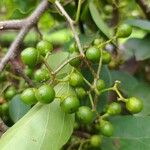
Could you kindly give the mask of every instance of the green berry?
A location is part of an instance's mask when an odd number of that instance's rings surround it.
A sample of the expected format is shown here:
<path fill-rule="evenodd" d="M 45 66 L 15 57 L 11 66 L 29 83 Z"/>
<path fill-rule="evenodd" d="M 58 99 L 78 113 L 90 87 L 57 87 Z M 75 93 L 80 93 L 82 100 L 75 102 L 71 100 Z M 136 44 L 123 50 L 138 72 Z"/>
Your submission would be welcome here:
<path fill-rule="evenodd" d="M 35 94 L 35 89 L 33 88 L 30 88 L 26 89 L 22 92 L 21 97 L 21 99 L 24 103 L 29 104 L 35 104 L 37 101 Z"/>
<path fill-rule="evenodd" d="M 119 26 L 117 30 L 117 37 L 120 38 L 125 38 L 130 36 L 132 32 L 132 27 L 126 24 L 123 24 Z"/>
<path fill-rule="evenodd" d="M 111 54 L 109 52 L 103 51 L 102 58 L 102 63 L 105 64 L 109 64 L 111 60 Z"/>
<path fill-rule="evenodd" d="M 77 87 L 75 90 L 77 95 L 79 99 L 81 99 L 85 98 L 86 94 L 86 90 L 85 92 L 84 88 L 81 87 Z"/>
<path fill-rule="evenodd" d="M 39 69 L 35 71 L 34 75 L 34 79 L 38 82 L 43 82 L 48 80 L 49 78 L 50 80 L 49 72 L 45 69 Z"/>
<path fill-rule="evenodd" d="M 134 97 L 130 97 L 132 98 L 128 98 L 126 104 L 126 109 L 130 112 L 134 114 L 137 113 L 141 112 L 143 108 L 143 104 L 141 100 Z"/>
<path fill-rule="evenodd" d="M 25 74 L 31 78 L 33 74 L 33 69 L 32 69 L 28 67 L 27 66 L 24 70 Z"/>
<path fill-rule="evenodd" d="M 37 89 L 36 93 L 36 97 L 39 102 L 47 104 L 52 102 L 54 100 L 55 96 L 55 92 L 52 86 L 48 85 L 43 85 Z"/>
<path fill-rule="evenodd" d="M 87 59 L 95 63 L 99 62 L 100 56 L 100 50 L 98 48 L 94 47 L 91 47 L 87 49 L 86 54 Z"/>
<path fill-rule="evenodd" d="M 102 40 L 98 38 L 94 40 L 93 44 L 96 46 L 99 46 L 97 45 L 101 44 Z"/>
<path fill-rule="evenodd" d="M 75 43 L 72 43 L 69 47 L 69 51 L 70 53 L 77 52 L 78 52 L 78 49 Z"/>
<path fill-rule="evenodd" d="M 15 87 L 13 86 L 10 87 L 5 91 L 4 96 L 7 100 L 11 100 L 16 94 L 17 92 Z"/>
<path fill-rule="evenodd" d="M 69 62 L 70 65 L 75 67 L 79 66 L 81 62 L 79 57 L 78 57 L 74 59 Z M 70 58 L 73 58 L 80 55 L 79 54 L 78 52 L 73 52 L 70 56 Z"/>
<path fill-rule="evenodd" d="M 61 107 L 63 111 L 70 114 L 76 112 L 78 109 L 80 105 L 80 103 L 77 97 L 75 96 L 70 96 L 63 100 L 62 104 L 61 102 Z"/>
<path fill-rule="evenodd" d="M 103 135 L 109 137 L 113 135 L 114 129 L 112 124 L 108 121 L 103 121 L 103 119 L 100 123 L 100 130 Z"/>
<path fill-rule="evenodd" d="M 38 56 L 39 58 L 38 53 L 38 51 L 34 48 L 30 47 L 25 49 L 21 52 L 21 58 L 24 64 L 28 65 L 30 68 L 33 68 L 36 64 L 38 60 Z"/>
<path fill-rule="evenodd" d="M 119 103 L 115 102 L 111 103 L 108 107 L 107 112 L 109 115 L 119 115 L 121 112 L 121 105 Z"/>
<path fill-rule="evenodd" d="M 107 14 L 111 14 L 113 10 L 112 6 L 110 5 L 106 5 L 104 8 L 105 13 Z"/>
<path fill-rule="evenodd" d="M 8 103 L 3 103 L 1 106 L 2 115 L 3 114 L 7 114 L 9 109 L 9 107 Z"/>
<path fill-rule="evenodd" d="M 92 123 L 94 118 L 94 114 L 92 110 L 90 110 L 92 109 L 86 106 L 81 106 L 76 113 L 76 116 L 79 121 L 84 124 L 88 124 Z"/>
<path fill-rule="evenodd" d="M 102 143 L 102 137 L 99 135 L 92 135 L 90 139 L 90 143 L 92 147 L 100 147 L 100 146 Z"/>
<path fill-rule="evenodd" d="M 36 47 L 39 52 L 42 56 L 46 56 L 47 53 L 52 51 L 53 50 L 53 46 L 50 42 L 42 40 L 42 41 L 39 42 Z"/>
<path fill-rule="evenodd" d="M 75 72 L 71 74 L 69 80 L 69 84 L 74 87 L 81 86 L 83 85 L 84 81 L 82 76 L 79 72 Z"/>
<path fill-rule="evenodd" d="M 101 79 L 99 79 L 96 84 L 97 89 L 100 91 L 106 87 L 105 85 L 105 81 Z"/>

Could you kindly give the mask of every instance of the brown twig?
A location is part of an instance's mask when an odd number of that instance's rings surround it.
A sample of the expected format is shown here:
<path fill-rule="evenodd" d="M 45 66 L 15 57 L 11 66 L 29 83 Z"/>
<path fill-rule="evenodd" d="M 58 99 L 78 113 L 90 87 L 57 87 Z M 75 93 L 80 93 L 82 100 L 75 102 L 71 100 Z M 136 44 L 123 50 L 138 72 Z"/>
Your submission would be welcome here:
<path fill-rule="evenodd" d="M 137 3 L 140 7 L 144 13 L 147 19 L 150 19 L 150 8 L 146 2 L 144 1 L 146 0 L 136 0 Z"/>
<path fill-rule="evenodd" d="M 5 132 L 7 131 L 8 127 L 3 121 L 0 117 L 0 134 L 1 132 L 0 136 Z"/>
<path fill-rule="evenodd" d="M 13 21 L 13 23 L 10 21 L 8 21 L 9 25 L 9 29 L 10 29 L 10 25 L 11 23 L 11 27 L 14 28 L 14 26 L 18 24 L 22 24 L 20 31 L 18 35 L 14 41 L 11 45 L 7 54 L 2 59 L 0 63 L 0 71 L 2 71 L 5 66 L 10 59 L 14 59 L 17 54 L 19 45 L 21 44 L 24 38 L 31 28 L 35 26 L 37 23 L 42 14 L 47 10 L 48 6 L 48 4 L 49 4 L 47 0 L 43 0 L 35 10 L 29 17 L 24 20 L 25 22 L 26 23 L 22 23 L 20 20 L 20 23 L 17 21 Z M 6 20 L 5 22 L 5 28 L 6 26 Z M 2 24 L 2 22 L 0 22 L 1 26 Z M 8 29 L 8 25 L 7 23 L 7 27 Z M 18 26 L 19 28 L 19 25 Z"/>
<path fill-rule="evenodd" d="M 22 67 L 21 66 L 17 60 L 15 59 L 11 59 L 11 61 L 10 59 L 11 63 L 13 66 L 16 72 L 23 78 L 24 78 L 24 79 L 29 85 L 29 86 L 33 87 L 34 85 L 31 79 L 27 76 L 26 75 L 23 71 Z"/>

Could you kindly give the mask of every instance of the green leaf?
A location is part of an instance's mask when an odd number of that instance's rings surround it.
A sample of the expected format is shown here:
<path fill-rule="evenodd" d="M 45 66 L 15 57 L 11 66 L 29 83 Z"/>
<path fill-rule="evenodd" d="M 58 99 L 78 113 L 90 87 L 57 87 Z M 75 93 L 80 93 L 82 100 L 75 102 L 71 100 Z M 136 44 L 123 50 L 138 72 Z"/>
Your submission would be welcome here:
<path fill-rule="evenodd" d="M 131 95 L 131 90 L 133 90 L 138 83 L 137 79 L 135 78 L 131 75 L 125 72 L 121 71 L 111 71 L 112 83 L 113 81 L 113 83 L 117 80 L 121 81 L 120 88 L 120 89 L 124 94 Z"/>
<path fill-rule="evenodd" d="M 20 99 L 20 95 L 15 95 L 17 96 L 13 97 L 14 98 L 10 101 L 9 106 L 9 114 L 11 118 L 13 121 L 14 122 L 16 122 L 21 118 L 30 110 L 31 106 L 29 105 L 24 104 Z"/>
<path fill-rule="evenodd" d="M 132 96 L 134 96 L 141 99 L 143 102 L 144 106 L 142 112 L 141 112 L 135 115 L 141 116 L 142 115 L 150 115 L 150 101 L 149 103 L 150 97 L 150 85 L 149 85 L 145 83 L 141 83 L 137 84 L 134 88 L 133 90 L 132 88 L 131 95 Z"/>
<path fill-rule="evenodd" d="M 68 59 L 69 55 L 69 53 L 67 52 L 66 52 L 61 51 L 57 52 L 49 56 L 47 60 L 50 66 L 53 70 L 54 71 L 63 63 Z M 57 76 L 61 78 L 68 74 L 71 70 L 73 68 L 68 64 L 64 67 L 63 67 L 57 75 Z"/>
<path fill-rule="evenodd" d="M 109 39 L 111 37 L 110 33 L 112 32 L 105 22 L 103 20 L 101 17 L 101 16 L 98 10 L 93 1 L 90 1 L 89 6 L 90 12 L 93 19 L 93 20 L 102 33 Z"/>
<path fill-rule="evenodd" d="M 16 150 L 16 148 L 19 150 L 25 150 L 29 149 L 36 150 L 58 150 L 67 142 L 71 135 L 73 130 L 74 120 L 74 114 L 67 114 L 63 112 L 60 106 L 60 100 L 56 99 L 52 103 L 48 104 L 44 104 L 38 103 L 21 119 L 3 135 L 0 141 L 0 149 L 5 150 Z M 56 96 L 61 97 L 59 96 L 64 96 L 64 94 L 69 93 L 74 94 L 74 92 L 69 86 L 69 84 L 65 83 L 61 83 L 55 87 L 56 95 Z"/>
<path fill-rule="evenodd" d="M 128 23 L 130 25 L 135 26 L 133 27 L 137 27 L 143 30 L 150 32 L 150 21 L 146 20 L 138 19 L 129 19 L 125 22 Z"/>
<path fill-rule="evenodd" d="M 145 36 L 143 39 L 137 38 L 131 38 L 128 40 L 127 41 L 125 44 L 126 49 L 130 51 L 133 51 L 133 53 L 138 61 L 144 60 L 150 58 L 150 41 L 149 43 L 150 39 L 150 35 Z"/>
<path fill-rule="evenodd" d="M 112 120 L 113 126 L 114 124 L 115 131 L 113 136 L 109 138 L 104 138 L 102 146 L 102 150 L 135 150 L 133 149 L 140 150 L 149 150 L 150 148 L 150 128 L 149 130 L 150 122 L 150 118 L 149 116 L 145 117 L 139 117 L 125 116 L 123 117 L 113 117 Z"/>

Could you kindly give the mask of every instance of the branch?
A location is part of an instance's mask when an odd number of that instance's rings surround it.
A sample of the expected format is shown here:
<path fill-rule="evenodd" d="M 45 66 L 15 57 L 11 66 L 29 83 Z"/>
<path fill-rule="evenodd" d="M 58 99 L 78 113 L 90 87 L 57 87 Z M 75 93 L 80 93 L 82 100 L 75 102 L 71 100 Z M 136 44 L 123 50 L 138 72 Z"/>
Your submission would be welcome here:
<path fill-rule="evenodd" d="M 11 29 L 16 30 L 21 29 L 24 24 L 25 24 L 25 20 L 24 19 L 22 20 L 16 20 L 2 21 L 0 23 L 0 30 L 4 30 Z"/>
<path fill-rule="evenodd" d="M 146 4 L 145 0 L 136 0 L 137 4 L 140 6 L 144 13 L 148 20 L 149 18 L 150 20 L 150 7 L 149 9 L 147 2 Z"/>
<path fill-rule="evenodd" d="M 57 7 L 60 11 L 64 17 L 65 17 L 69 24 L 74 35 L 75 40 L 79 49 L 79 51 L 82 57 L 86 56 L 85 55 L 82 48 L 80 41 L 80 40 L 77 33 L 76 32 L 74 25 L 74 22 L 67 13 L 59 2 L 56 0 L 55 3 Z"/>
<path fill-rule="evenodd" d="M 30 78 L 25 74 L 21 66 L 17 60 L 15 59 L 11 60 L 10 60 L 16 72 L 29 84 L 29 86 L 33 87 L 34 85 L 34 84 Z"/>
<path fill-rule="evenodd" d="M 14 59 L 17 54 L 18 50 L 19 50 L 19 46 L 22 42 L 26 35 L 32 27 L 34 27 L 37 23 L 42 14 L 47 10 L 48 6 L 48 4 L 49 4 L 47 0 L 43 0 L 35 10 L 29 17 L 25 19 L 25 24 L 23 24 L 19 33 L 14 41 L 11 45 L 7 54 L 2 59 L 0 63 L 0 71 L 2 71 L 5 66 L 10 59 Z"/>

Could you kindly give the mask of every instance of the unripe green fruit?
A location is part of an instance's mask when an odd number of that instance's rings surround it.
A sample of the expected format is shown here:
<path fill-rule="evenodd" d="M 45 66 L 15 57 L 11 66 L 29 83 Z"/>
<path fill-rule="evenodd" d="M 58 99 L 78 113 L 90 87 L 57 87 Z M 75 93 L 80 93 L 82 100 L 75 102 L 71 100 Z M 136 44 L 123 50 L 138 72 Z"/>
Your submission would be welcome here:
<path fill-rule="evenodd" d="M 76 113 L 76 116 L 79 121 L 84 124 L 88 124 L 92 123 L 94 118 L 94 114 L 92 110 L 90 110 L 92 109 L 86 106 L 81 106 Z"/>
<path fill-rule="evenodd" d="M 22 93 L 21 95 L 21 99 L 24 103 L 29 104 L 34 104 L 38 101 L 37 100 L 35 96 L 35 93 L 36 89 L 32 88 L 27 88 L 29 89 L 25 89 Z"/>
<path fill-rule="evenodd" d="M 9 109 L 9 107 L 8 103 L 3 103 L 1 106 L 2 115 L 3 114 L 7 114 Z"/>
<path fill-rule="evenodd" d="M 42 56 L 46 56 L 47 53 L 52 51 L 53 50 L 53 46 L 50 42 L 42 40 L 42 41 L 39 42 L 36 47 L 39 52 Z"/>
<path fill-rule="evenodd" d="M 123 24 L 119 26 L 117 30 L 117 34 L 116 34 L 118 38 L 125 38 L 131 35 L 132 31 L 132 27 L 126 24 Z"/>
<path fill-rule="evenodd" d="M 32 69 L 28 67 L 27 66 L 24 70 L 25 74 L 29 77 L 31 78 L 33 74 L 33 69 Z"/>
<path fill-rule="evenodd" d="M 39 69 L 35 71 L 34 75 L 34 79 L 38 82 L 43 82 L 48 80 L 49 78 L 50 80 L 49 72 L 45 69 Z"/>
<path fill-rule="evenodd" d="M 107 113 L 110 115 L 119 115 L 121 112 L 121 105 L 118 103 L 114 102 L 112 103 L 108 106 Z"/>
<path fill-rule="evenodd" d="M 70 114 L 76 112 L 78 109 L 80 105 L 80 103 L 77 97 L 75 96 L 70 96 L 68 97 L 62 101 L 61 106 L 62 110 L 65 112 Z"/>
<path fill-rule="evenodd" d="M 94 40 L 93 44 L 96 46 L 99 46 L 97 45 L 101 44 L 102 40 L 98 38 Z"/>
<path fill-rule="evenodd" d="M 15 87 L 13 86 L 10 87 L 5 91 L 4 96 L 7 100 L 11 100 L 16 94 L 17 92 Z"/>
<path fill-rule="evenodd" d="M 97 89 L 100 91 L 105 88 L 105 81 L 101 79 L 99 79 L 96 84 Z"/>
<path fill-rule="evenodd" d="M 75 43 L 72 43 L 69 47 L 69 51 L 70 53 L 77 52 L 79 51 Z"/>
<path fill-rule="evenodd" d="M 79 99 L 81 99 L 85 98 L 86 94 L 86 91 L 81 87 L 77 87 L 75 90 L 77 95 Z"/>
<path fill-rule="evenodd" d="M 141 112 L 143 108 L 143 104 L 141 100 L 134 97 L 130 97 L 132 98 L 128 98 L 126 104 L 126 109 L 130 112 L 134 114 L 137 113 Z"/>
<path fill-rule="evenodd" d="M 102 58 L 102 63 L 105 64 L 109 64 L 111 60 L 111 54 L 109 52 L 105 51 L 103 51 Z"/>
<path fill-rule="evenodd" d="M 31 47 L 24 49 L 21 53 L 21 58 L 24 64 L 28 65 L 30 68 L 33 68 L 36 64 L 38 60 L 38 56 L 39 58 L 38 54 L 39 55 L 37 50 L 35 48 Z"/>
<path fill-rule="evenodd" d="M 79 66 L 81 62 L 79 57 L 78 57 L 74 59 L 69 62 L 70 65 L 75 67 Z M 73 58 L 80 55 L 79 54 L 78 52 L 73 52 L 70 56 L 70 58 Z"/>
<path fill-rule="evenodd" d="M 52 102 L 54 100 L 55 96 L 55 92 L 52 86 L 48 85 L 43 85 L 37 89 L 36 93 L 36 97 L 39 102 L 47 104 Z"/>
<path fill-rule="evenodd" d="M 91 135 L 90 142 L 91 146 L 94 147 L 100 147 L 100 146 L 102 143 L 102 137 L 99 135 L 93 135 L 92 137 Z"/>
<path fill-rule="evenodd" d="M 74 87 L 81 86 L 84 84 L 84 81 L 82 76 L 79 72 L 75 72 L 71 74 L 69 80 L 69 84 Z"/>
<path fill-rule="evenodd" d="M 113 10 L 113 7 L 110 5 L 106 5 L 104 8 L 105 13 L 107 14 L 111 14 Z"/>
<path fill-rule="evenodd" d="M 103 135 L 109 137 L 113 135 L 114 129 L 112 124 L 108 121 L 103 121 L 103 119 L 100 123 L 100 130 Z"/>
<path fill-rule="evenodd" d="M 95 63 L 98 63 L 100 58 L 100 50 L 98 48 L 94 47 L 91 47 L 87 49 L 86 54 L 87 59 Z"/>

